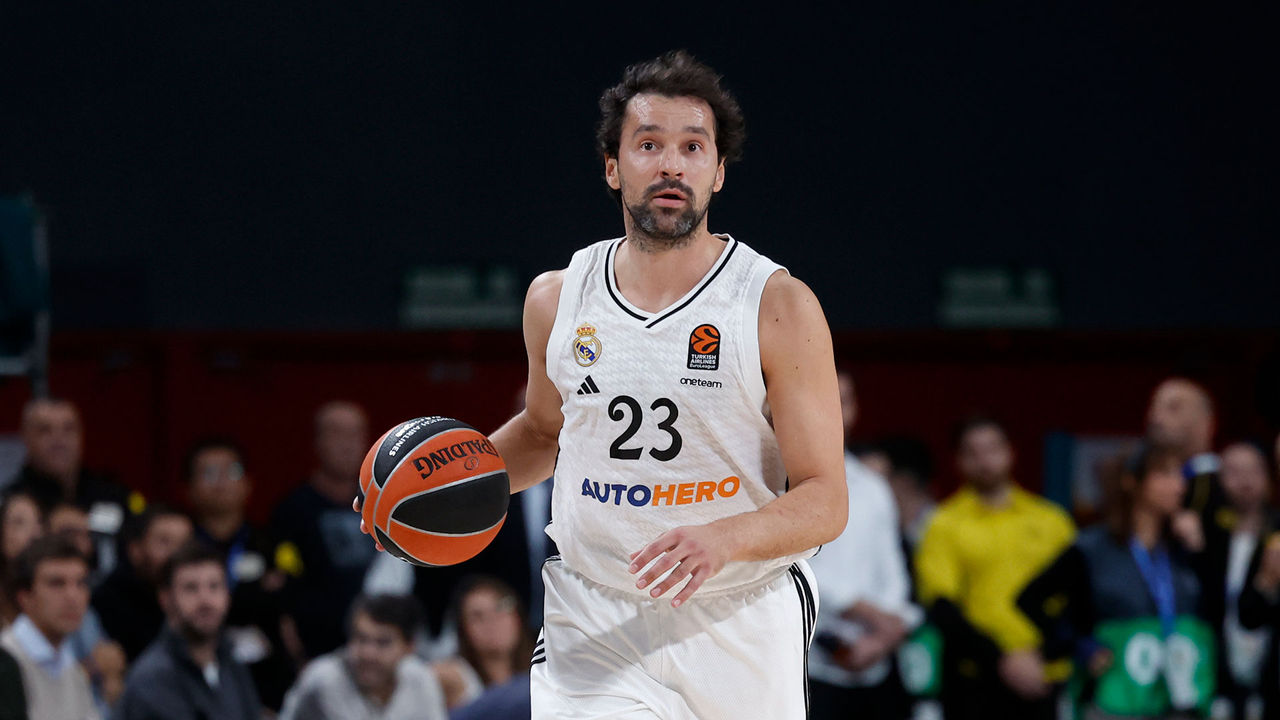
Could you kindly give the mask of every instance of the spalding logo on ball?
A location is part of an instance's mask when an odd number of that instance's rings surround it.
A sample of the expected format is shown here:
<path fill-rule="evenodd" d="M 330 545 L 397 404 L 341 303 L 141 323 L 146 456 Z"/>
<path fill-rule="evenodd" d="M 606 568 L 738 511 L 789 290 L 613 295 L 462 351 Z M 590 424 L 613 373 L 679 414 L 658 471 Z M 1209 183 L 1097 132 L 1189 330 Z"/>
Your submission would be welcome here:
<path fill-rule="evenodd" d="M 379 542 L 392 555 L 415 565 L 438 566 L 458 564 L 476 555 L 490 543 L 505 521 L 510 494 L 509 479 L 502 459 L 488 438 L 468 425 L 452 418 L 436 416 L 415 419 L 393 427 L 372 446 L 361 468 L 362 517 Z"/>

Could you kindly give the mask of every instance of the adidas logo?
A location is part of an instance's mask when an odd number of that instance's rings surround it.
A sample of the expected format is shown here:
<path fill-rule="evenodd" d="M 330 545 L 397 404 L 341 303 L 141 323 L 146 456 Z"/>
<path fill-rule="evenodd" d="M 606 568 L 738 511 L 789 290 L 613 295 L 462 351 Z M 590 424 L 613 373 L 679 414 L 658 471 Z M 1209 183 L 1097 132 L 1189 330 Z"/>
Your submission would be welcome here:
<path fill-rule="evenodd" d="M 576 394 L 581 395 L 586 395 L 599 393 L 600 391 L 590 376 L 588 375 L 580 386 Z"/>

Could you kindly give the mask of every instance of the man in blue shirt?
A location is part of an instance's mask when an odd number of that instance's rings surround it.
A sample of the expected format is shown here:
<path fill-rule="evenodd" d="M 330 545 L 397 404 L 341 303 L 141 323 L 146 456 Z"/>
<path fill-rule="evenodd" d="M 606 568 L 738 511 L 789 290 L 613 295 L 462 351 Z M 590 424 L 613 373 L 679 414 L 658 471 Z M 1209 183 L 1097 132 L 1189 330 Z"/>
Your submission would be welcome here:
<path fill-rule="evenodd" d="M 71 542 L 58 536 L 35 541 L 18 556 L 16 563 L 16 599 L 22 612 L 15 621 L 0 637 L 0 646 L 11 655 L 20 667 L 29 716 L 33 718 L 73 718 L 83 720 L 99 718 L 87 676 L 77 661 L 68 639 L 81 624 L 89 604 L 88 561 Z"/>

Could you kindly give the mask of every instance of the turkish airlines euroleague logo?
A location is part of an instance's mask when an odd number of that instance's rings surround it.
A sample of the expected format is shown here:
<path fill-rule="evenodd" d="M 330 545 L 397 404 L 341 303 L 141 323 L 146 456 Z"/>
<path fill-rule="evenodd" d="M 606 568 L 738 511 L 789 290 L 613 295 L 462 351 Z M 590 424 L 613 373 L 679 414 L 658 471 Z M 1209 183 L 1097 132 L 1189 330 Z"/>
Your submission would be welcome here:
<path fill-rule="evenodd" d="M 710 324 L 702 324 L 695 328 L 690 335 L 688 361 L 687 368 L 693 370 L 717 370 L 719 364 L 720 332 L 716 327 Z"/>

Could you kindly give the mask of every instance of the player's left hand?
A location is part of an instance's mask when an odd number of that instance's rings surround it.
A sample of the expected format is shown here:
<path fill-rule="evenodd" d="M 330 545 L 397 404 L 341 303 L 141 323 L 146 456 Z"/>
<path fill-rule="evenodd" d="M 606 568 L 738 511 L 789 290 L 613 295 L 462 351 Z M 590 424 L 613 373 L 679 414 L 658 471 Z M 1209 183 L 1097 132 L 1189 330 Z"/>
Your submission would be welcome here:
<path fill-rule="evenodd" d="M 360 524 L 361 533 L 371 535 L 375 540 L 375 547 L 380 552 L 385 551 L 385 549 L 367 526 L 366 522 L 362 518 Z M 352 509 L 357 513 L 361 513 L 362 511 L 360 496 L 356 496 L 353 500 Z"/>
<path fill-rule="evenodd" d="M 672 607 L 678 607 L 700 588 L 705 581 L 719 573 L 729 561 L 731 554 L 731 542 L 712 525 L 678 527 L 664 533 L 643 549 L 631 555 L 629 570 L 632 574 L 644 571 L 637 580 L 637 588 L 644 589 L 671 569 L 670 574 L 650 590 L 651 597 L 660 597 L 688 577 L 688 581 L 672 601 Z"/>

